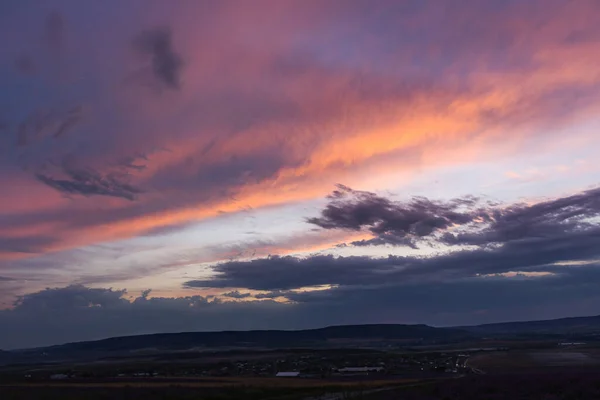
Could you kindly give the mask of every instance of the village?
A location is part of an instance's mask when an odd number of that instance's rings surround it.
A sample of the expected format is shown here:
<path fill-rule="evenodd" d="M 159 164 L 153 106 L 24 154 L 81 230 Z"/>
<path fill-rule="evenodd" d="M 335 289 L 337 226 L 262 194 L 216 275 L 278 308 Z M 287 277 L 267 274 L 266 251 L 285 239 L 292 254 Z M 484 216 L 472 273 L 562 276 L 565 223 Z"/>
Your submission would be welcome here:
<path fill-rule="evenodd" d="M 49 379 L 54 380 L 108 378 L 132 378 L 139 379 L 176 377 L 181 378 L 212 377 L 272 377 L 289 378 L 356 379 L 398 376 L 415 378 L 443 374 L 461 374 L 473 372 L 467 364 L 469 355 L 464 353 L 426 353 L 400 354 L 388 352 L 367 352 L 339 351 L 335 352 L 307 351 L 306 352 L 281 354 L 276 357 L 259 357 L 235 358 L 213 362 L 189 359 L 165 362 L 160 361 L 93 365 L 47 368 L 25 372 L 23 376 L 28 379 Z"/>

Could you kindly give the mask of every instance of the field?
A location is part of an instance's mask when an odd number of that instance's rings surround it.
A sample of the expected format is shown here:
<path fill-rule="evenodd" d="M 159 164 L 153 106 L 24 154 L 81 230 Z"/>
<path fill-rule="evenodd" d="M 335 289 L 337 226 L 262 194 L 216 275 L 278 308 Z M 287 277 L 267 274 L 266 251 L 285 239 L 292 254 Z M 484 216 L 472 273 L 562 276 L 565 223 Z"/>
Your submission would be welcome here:
<path fill-rule="evenodd" d="M 493 347 L 432 350 L 388 351 L 357 349 L 294 349 L 271 351 L 176 352 L 135 355 L 124 353 L 118 357 L 111 357 L 89 362 L 74 362 L 7 365 L 0 369 L 0 400 L 54 399 L 127 400 L 131 399 L 264 400 L 333 400 L 356 399 L 388 400 L 397 399 L 407 400 L 532 399 L 600 399 L 600 348 L 595 344 L 565 346 L 552 341 L 540 342 L 517 342 L 511 347 Z M 346 366 L 385 366 L 376 372 L 347 374 L 340 372 Z M 301 371 L 301 378 L 275 378 L 276 371 Z"/>
<path fill-rule="evenodd" d="M 122 387 L 168 387 L 173 386 L 207 388 L 265 387 L 274 388 L 340 388 L 353 387 L 370 388 L 397 385 L 416 382 L 418 380 L 412 379 L 377 378 L 371 379 L 360 378 L 348 379 L 315 379 L 293 378 L 257 378 L 253 378 L 191 379 L 184 378 L 180 379 L 175 378 L 161 379 L 110 379 L 60 382 L 20 382 L 0 384 L 0 388 L 5 387 Z"/>
<path fill-rule="evenodd" d="M 496 400 L 504 399 L 519 400 L 583 400 L 600 398 L 600 367 L 554 367 L 540 371 L 516 371 L 509 373 L 474 375 L 417 382 L 384 381 L 355 383 L 349 382 L 320 382 L 287 379 L 279 380 L 244 380 L 216 382 L 199 382 L 188 384 L 125 383 L 120 385 L 98 384 L 79 384 L 75 383 L 13 386 L 0 386 L 0 398 L 8 400 L 53 399 L 70 400 L 79 399 L 102 400 L 149 400 L 162 399 L 185 400 L 189 399 L 204 400 L 336 400 L 354 399 L 373 400 Z"/>
<path fill-rule="evenodd" d="M 147 400 L 160 399 L 232 400 L 236 399 L 255 400 L 282 399 L 280 400 L 309 399 L 318 398 L 326 395 L 341 396 L 348 398 L 354 395 L 371 392 L 380 389 L 397 387 L 414 384 L 417 380 L 398 379 L 358 380 L 360 381 L 342 380 L 338 381 L 276 378 L 251 378 L 237 379 L 208 380 L 198 379 L 166 380 L 112 381 L 41 383 L 26 383 L 0 385 L 0 399 L 5 400 L 18 399 L 22 400 L 37 399 L 88 399 L 93 400 L 116 399 L 143 399 Z"/>
<path fill-rule="evenodd" d="M 600 349 L 596 348 L 578 347 L 570 348 L 534 349 L 530 350 L 522 349 L 515 349 L 507 351 L 484 353 L 475 355 L 469 359 L 469 364 L 488 372 L 506 372 L 518 370 L 526 370 L 550 368 L 571 367 L 588 367 L 600 366 Z"/>
<path fill-rule="evenodd" d="M 575 369 L 571 368 L 561 368 L 534 372 L 521 372 L 509 374 L 467 376 L 463 378 L 446 380 L 375 393 L 362 397 L 367 400 L 502 400 L 506 399 L 515 400 L 585 400 L 600 399 L 600 369 L 594 368 Z"/>

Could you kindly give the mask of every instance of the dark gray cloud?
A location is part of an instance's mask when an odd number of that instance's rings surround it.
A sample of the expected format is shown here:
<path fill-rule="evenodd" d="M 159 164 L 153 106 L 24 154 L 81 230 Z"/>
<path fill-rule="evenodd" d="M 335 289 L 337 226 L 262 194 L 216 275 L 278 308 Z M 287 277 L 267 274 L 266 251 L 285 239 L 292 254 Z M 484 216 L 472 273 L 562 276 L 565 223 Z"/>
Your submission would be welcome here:
<path fill-rule="evenodd" d="M 343 324 L 382 323 L 425 323 L 436 326 L 463 325 L 501 321 L 543 319 L 579 315 L 596 315 L 600 306 L 600 267 L 588 265 L 564 270 L 564 274 L 538 278 L 516 277 L 477 277 L 444 282 L 389 283 L 378 285 L 347 286 L 317 291 L 289 291 L 284 294 L 292 302 L 278 303 L 271 300 L 255 301 L 220 301 L 209 296 L 189 296 L 177 298 L 150 298 L 142 296 L 132 299 L 122 290 L 73 286 L 45 290 L 22 297 L 11 310 L 0 310 L 0 348 L 18 348 L 145 333 L 217 330 L 274 329 L 301 329 Z"/>
<path fill-rule="evenodd" d="M 90 167 L 82 167 L 78 166 L 69 158 L 64 158 L 59 166 L 61 177 L 56 177 L 42 171 L 35 174 L 36 178 L 41 182 L 62 193 L 69 195 L 76 195 L 91 196 L 95 195 L 116 197 L 126 199 L 132 201 L 143 191 L 127 182 L 128 176 L 126 170 L 120 169 L 115 170 L 108 173 L 103 173 Z"/>
<path fill-rule="evenodd" d="M 467 197 L 444 202 L 431 200 L 421 197 L 416 197 L 407 202 L 396 202 L 370 192 L 357 191 L 343 185 L 338 185 L 337 189 L 329 196 L 330 202 L 321 212 L 321 217 L 308 218 L 308 222 L 325 229 L 343 229 L 357 231 L 366 229 L 377 236 L 374 240 L 367 240 L 351 243 L 355 245 L 377 245 L 384 244 L 416 246 L 416 241 L 429 236 L 437 231 L 446 229 L 451 226 L 468 224 L 480 216 L 480 212 L 474 209 L 479 201 L 473 197 Z"/>
<path fill-rule="evenodd" d="M 15 279 L 3 276 L 0 276 L 0 282 L 10 282 L 15 281 Z"/>
<path fill-rule="evenodd" d="M 282 309 L 282 305 L 267 300 L 260 302 L 224 302 L 218 299 L 195 295 L 175 298 L 160 298 L 143 295 L 130 299 L 125 290 L 118 290 L 103 288 L 89 288 L 79 284 L 65 287 L 47 289 L 37 292 L 28 294 L 17 299 L 12 309 L 0 310 L 0 323 L 3 328 L 0 332 L 0 348 L 18 348 L 81 340 L 95 339 L 119 335 L 197 330 L 252 329 L 267 326 L 274 310 Z"/>
<path fill-rule="evenodd" d="M 231 298 L 237 299 L 241 299 L 248 298 L 252 296 L 251 293 L 243 293 L 237 290 L 234 290 L 234 291 L 223 293 L 222 292 L 221 296 Z"/>
<path fill-rule="evenodd" d="M 259 290 L 286 290 L 310 286 L 332 284 L 342 284 L 351 285 L 361 283 L 374 283 L 372 279 L 387 272 L 393 272 L 399 267 L 404 266 L 404 257 L 392 257 L 381 259 L 374 259 L 366 256 L 354 257 L 336 257 L 329 255 L 320 255 L 306 258 L 272 256 L 267 258 L 248 261 L 235 261 L 222 263 L 213 267 L 216 277 L 212 279 L 198 280 L 192 280 L 185 283 L 185 287 L 218 288 L 224 288 L 235 287 Z"/>
<path fill-rule="evenodd" d="M 356 246 L 385 245 L 417 247 L 418 242 L 425 241 L 450 245 L 474 245 L 479 246 L 496 245 L 513 241 L 543 237 L 547 238 L 569 232 L 574 233 L 583 231 L 594 226 L 593 219 L 600 216 L 600 187 L 570 196 L 546 201 L 532 205 L 522 204 L 504 205 L 489 202 L 483 205 L 476 197 L 468 197 L 446 201 L 435 201 L 424 198 L 414 198 L 407 202 L 397 202 L 369 192 L 357 191 L 341 185 L 329 196 L 330 202 L 321 212 L 321 216 L 306 220 L 310 223 L 325 229 L 367 230 L 374 234 L 375 238 L 356 241 L 348 244 Z"/>
<path fill-rule="evenodd" d="M 275 290 L 277 291 L 272 291 L 264 293 L 259 293 L 253 296 L 257 299 L 274 299 L 280 297 L 286 297 L 290 292 L 291 291 Z"/>
<path fill-rule="evenodd" d="M 172 89 L 179 89 L 181 82 L 181 73 L 183 66 L 183 61 L 180 55 L 174 49 L 172 41 L 172 34 L 170 29 L 166 27 L 159 27 L 141 33 L 135 40 L 135 45 L 138 51 L 151 58 L 153 72 L 157 79 Z"/>
<path fill-rule="evenodd" d="M 582 261 L 600 259 L 600 227 L 593 227 L 586 231 L 541 238 L 532 237 L 526 240 L 511 242 L 495 248 L 480 248 L 476 250 L 464 250 L 427 257 L 417 257 L 389 256 L 385 258 L 374 258 L 367 256 L 337 257 L 330 255 L 320 255 L 303 258 L 289 256 L 283 257 L 276 256 L 248 261 L 235 261 L 218 264 L 212 267 L 216 275 L 213 279 L 192 280 L 185 283 L 186 287 L 239 288 L 246 288 L 258 290 L 286 290 L 319 285 L 340 285 L 345 286 L 368 285 L 379 285 L 393 282 L 397 284 L 432 281 L 445 281 L 513 271 L 540 272 L 554 272 L 558 270 L 553 264 L 575 260 Z"/>
<path fill-rule="evenodd" d="M 600 304 L 600 226 L 597 222 L 599 190 L 594 189 L 579 194 L 531 205 L 520 204 L 504 207 L 489 204 L 485 207 L 471 208 L 478 215 L 469 222 L 456 224 L 463 233 L 454 233 L 454 244 L 468 244 L 477 246 L 434 254 L 426 257 L 391 255 L 382 259 L 366 256 L 342 257 L 319 255 L 304 257 L 272 257 L 247 261 L 232 261 L 214 265 L 214 278 L 185 282 L 187 287 L 212 288 L 242 288 L 271 291 L 255 298 L 285 297 L 288 301 L 288 318 L 301 318 L 311 315 L 310 321 L 316 324 L 385 322 L 426 323 L 437 325 L 458 325 L 498 321 L 535 319 L 579 315 L 595 315 Z M 397 220 L 397 204 L 366 193 L 367 212 L 356 212 L 360 207 L 348 207 L 354 212 L 334 218 L 318 221 L 324 226 L 342 226 L 354 229 L 384 225 L 380 216 L 389 212 Z M 435 240 L 446 241 L 449 233 L 434 236 Z M 405 225 L 399 224 L 400 232 L 394 239 L 406 233 Z M 334 194 L 333 200 L 346 196 Z M 305 288 L 321 286 L 318 291 Z M 432 202 L 421 202 L 417 204 L 436 204 Z M 435 209 L 448 210 L 444 206 Z"/>
<path fill-rule="evenodd" d="M 533 205 L 519 204 L 504 208 L 491 209 L 487 211 L 487 217 L 484 222 L 490 223 L 482 229 L 471 231 L 467 230 L 456 234 L 448 233 L 442 238 L 448 244 L 481 245 L 504 243 L 535 238 L 547 238 L 568 233 L 583 232 L 598 224 L 592 220 L 600 215 L 600 188 L 597 188 L 570 196 L 542 202 Z"/>
<path fill-rule="evenodd" d="M 518 204 L 506 207 L 488 204 L 487 208 L 472 208 L 476 201 L 470 198 L 442 203 L 419 198 L 408 203 L 396 203 L 370 193 L 353 191 L 343 186 L 331 196 L 332 201 L 323 212 L 322 217 L 310 221 L 326 228 L 345 228 L 357 230 L 365 226 L 378 236 L 370 242 L 393 243 L 407 239 L 407 235 L 418 237 L 432 235 L 432 230 L 459 226 L 460 233 L 447 233 L 433 238 L 444 243 L 478 246 L 442 253 L 434 254 L 428 257 L 391 255 L 385 258 L 374 258 L 366 256 L 336 257 L 329 255 L 318 255 L 302 258 L 292 256 L 225 262 L 213 266 L 214 278 L 187 281 L 185 287 L 244 288 L 260 290 L 287 290 L 319 285 L 338 285 L 343 286 L 395 284 L 436 281 L 440 282 L 515 271 L 536 272 L 557 272 L 556 263 L 591 261 L 600 259 L 600 226 L 595 218 L 600 216 L 600 189 L 589 190 L 575 195 L 530 205 Z M 475 211 L 467 212 L 457 211 L 457 207 L 469 207 Z"/>
<path fill-rule="evenodd" d="M 375 286 L 342 287 L 319 291 L 290 292 L 286 296 L 300 306 L 317 310 L 322 309 L 330 316 L 335 317 L 335 310 L 346 315 L 354 312 L 366 321 L 389 321 L 420 322 L 438 325 L 457 325 L 465 323 L 493 321 L 528 320 L 577 315 L 596 315 L 600 300 L 600 295 L 594 292 L 599 288 L 600 267 L 593 265 L 564 270 L 564 274 L 534 278 L 522 276 L 510 277 L 495 276 L 459 279 L 447 282 L 425 282 L 405 284 L 390 284 Z"/>
<path fill-rule="evenodd" d="M 89 288 L 79 285 L 73 285 L 62 289 L 48 289 L 38 292 L 21 296 L 16 300 L 15 305 L 16 309 L 30 311 L 55 311 L 59 310 L 64 311 L 88 307 L 113 307 L 118 306 L 127 301 L 122 296 L 127 292 L 124 290 L 120 290 Z"/>

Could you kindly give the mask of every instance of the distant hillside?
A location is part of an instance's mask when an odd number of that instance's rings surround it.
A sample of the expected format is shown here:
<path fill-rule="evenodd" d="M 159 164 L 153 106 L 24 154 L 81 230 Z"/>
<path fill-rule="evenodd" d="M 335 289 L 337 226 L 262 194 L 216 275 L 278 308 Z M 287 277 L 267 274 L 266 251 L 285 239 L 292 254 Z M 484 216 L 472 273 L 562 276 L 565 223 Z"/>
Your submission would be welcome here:
<path fill-rule="evenodd" d="M 384 324 L 333 326 L 319 329 L 301 330 L 272 330 L 166 333 L 119 337 L 93 341 L 80 342 L 13 352 L 0 352 L 0 359 L 11 358 L 17 353 L 22 356 L 43 354 L 55 358 L 70 357 L 76 354 L 105 354 L 134 352 L 143 350 L 158 351 L 177 351 L 191 349 L 221 350 L 229 348 L 272 348 L 329 347 L 366 347 L 384 342 L 406 345 L 454 343 L 471 340 L 487 336 L 552 335 L 566 336 L 600 334 L 600 316 L 534 321 L 497 323 L 449 328 L 437 328 L 425 325 Z"/>
<path fill-rule="evenodd" d="M 113 352 L 132 351 L 145 349 L 168 350 L 183 350 L 193 348 L 203 348 L 250 347 L 271 348 L 315 346 L 341 346 L 365 343 L 371 341 L 401 341 L 407 343 L 435 343 L 456 341 L 470 337 L 467 332 L 451 328 L 436 328 L 425 325 L 367 325 L 335 326 L 319 329 L 291 331 L 275 330 L 248 331 L 200 332 L 154 334 L 113 338 L 95 341 L 72 343 L 33 350 L 50 354 L 63 354 L 79 352 Z"/>
<path fill-rule="evenodd" d="M 8 362 L 12 359 L 12 355 L 10 352 L 2 350 L 0 350 L 0 365 L 1 365 Z"/>
<path fill-rule="evenodd" d="M 457 327 L 457 329 L 464 330 L 476 335 L 489 335 L 494 334 L 511 335 L 534 334 L 564 335 L 575 334 L 585 334 L 600 333 L 600 316 L 592 316 L 588 317 L 577 317 L 548 320 L 518 322 L 496 323 L 473 326 L 469 326 Z"/>
<path fill-rule="evenodd" d="M 471 342 L 482 338 L 491 337 L 521 340 L 524 336 L 529 340 L 531 336 L 556 337 L 567 340 L 572 339 L 597 340 L 600 335 L 600 316 L 537 321 L 499 323 L 449 328 L 437 328 L 425 325 L 409 325 L 391 324 L 335 326 L 317 329 L 290 331 L 278 330 L 206 332 L 165 333 L 111 338 L 102 340 L 72 343 L 35 349 L 28 349 L 6 352 L 0 351 L 0 364 L 17 363 L 57 362 L 71 360 L 87 360 L 116 357 L 134 357 L 191 350 L 216 351 L 309 348 L 365 348 L 391 345 L 396 346 L 439 345 Z"/>

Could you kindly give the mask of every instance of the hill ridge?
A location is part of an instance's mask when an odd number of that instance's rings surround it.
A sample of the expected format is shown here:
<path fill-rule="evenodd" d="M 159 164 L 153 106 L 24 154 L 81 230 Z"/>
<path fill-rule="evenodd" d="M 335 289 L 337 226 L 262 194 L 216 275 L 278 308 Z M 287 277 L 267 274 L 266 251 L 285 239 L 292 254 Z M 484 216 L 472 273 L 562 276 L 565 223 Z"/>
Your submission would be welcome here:
<path fill-rule="evenodd" d="M 282 346 L 296 347 L 303 344 L 324 344 L 332 340 L 349 339 L 364 340 L 375 339 L 425 341 L 435 341 L 456 339 L 470 336 L 467 332 L 454 328 L 440 328 L 422 324 L 355 324 L 353 325 L 335 325 L 319 328 L 292 330 L 245 330 L 168 332 L 121 336 L 86 341 L 70 342 L 63 344 L 19 350 L 54 351 L 68 349 L 77 350 L 94 349 L 109 349 L 120 350 L 127 348 L 132 350 L 153 347 L 183 348 L 190 347 L 230 347 L 242 344 L 267 347 Z"/>

